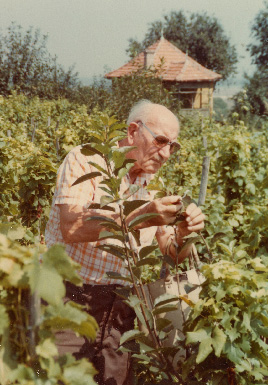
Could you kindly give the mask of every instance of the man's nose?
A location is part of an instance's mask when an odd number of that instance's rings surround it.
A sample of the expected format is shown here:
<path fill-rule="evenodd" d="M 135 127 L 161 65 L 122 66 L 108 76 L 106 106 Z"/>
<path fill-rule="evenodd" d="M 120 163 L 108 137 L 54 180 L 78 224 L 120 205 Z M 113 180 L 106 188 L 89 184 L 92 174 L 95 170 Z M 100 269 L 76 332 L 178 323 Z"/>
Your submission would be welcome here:
<path fill-rule="evenodd" d="M 163 159 L 167 160 L 170 156 L 170 145 L 167 144 L 167 145 L 163 147 L 159 150 L 159 154 Z"/>

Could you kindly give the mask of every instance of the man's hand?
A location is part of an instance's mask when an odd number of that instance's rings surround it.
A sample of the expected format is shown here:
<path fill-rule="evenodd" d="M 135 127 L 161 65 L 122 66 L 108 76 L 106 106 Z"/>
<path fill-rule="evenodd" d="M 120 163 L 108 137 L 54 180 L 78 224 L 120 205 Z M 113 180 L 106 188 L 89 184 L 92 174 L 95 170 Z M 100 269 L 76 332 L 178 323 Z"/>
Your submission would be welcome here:
<path fill-rule="evenodd" d="M 185 219 L 186 220 L 181 222 L 177 225 L 178 237 L 182 238 L 190 234 L 190 233 L 199 231 L 203 229 L 204 229 L 204 224 L 205 216 L 202 212 L 202 211 L 196 204 L 192 203 L 186 208 L 186 209 L 184 213 Z"/>
<path fill-rule="evenodd" d="M 141 208 L 137 210 L 132 212 L 128 219 L 129 221 L 133 218 L 137 216 L 143 214 L 152 213 L 156 213 L 159 215 L 155 217 L 138 225 L 137 229 L 142 228 L 153 226 L 168 225 L 174 222 L 177 214 L 181 209 L 183 205 L 180 196 L 169 196 L 157 199 L 156 199 Z"/>

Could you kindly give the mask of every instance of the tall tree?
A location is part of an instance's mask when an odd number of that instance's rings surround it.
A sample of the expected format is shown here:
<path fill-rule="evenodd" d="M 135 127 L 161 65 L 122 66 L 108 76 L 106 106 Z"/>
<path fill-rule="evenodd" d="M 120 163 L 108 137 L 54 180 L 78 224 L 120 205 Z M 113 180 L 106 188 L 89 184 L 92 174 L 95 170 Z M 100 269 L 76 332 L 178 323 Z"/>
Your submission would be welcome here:
<path fill-rule="evenodd" d="M 247 48 L 251 55 L 252 59 L 252 63 L 256 65 L 256 70 L 252 76 L 244 75 L 245 79 L 244 87 L 245 93 L 241 92 L 234 96 L 235 106 L 234 104 L 235 111 L 239 113 L 240 118 L 244 119 L 246 117 L 248 121 L 251 117 L 253 120 L 255 115 L 267 119 L 268 113 L 268 2 L 265 2 L 265 7 L 258 13 L 253 22 L 251 29 L 251 34 L 255 40 L 254 43 L 249 44 Z"/>
<path fill-rule="evenodd" d="M 255 42 L 248 45 L 248 49 L 250 53 L 253 60 L 253 63 L 257 65 L 258 69 L 268 68 L 268 2 L 265 2 L 265 8 L 259 12 L 255 19 L 251 29 L 251 33 L 255 40 Z"/>
<path fill-rule="evenodd" d="M 174 11 L 169 15 L 164 16 L 163 20 L 156 21 L 151 24 L 145 36 L 144 40 L 140 43 L 133 39 L 129 39 L 129 46 L 126 53 L 133 57 L 160 38 L 162 31 L 165 38 L 170 41 L 180 49 L 185 52 L 187 51 L 191 57 L 207 68 L 221 74 L 224 80 L 236 72 L 237 55 L 235 47 L 231 45 L 229 40 L 226 36 L 222 27 L 216 18 L 208 16 L 206 13 L 200 14 L 194 13 L 187 18 L 182 11 L 176 12 Z"/>
<path fill-rule="evenodd" d="M 46 47 L 47 41 L 47 35 L 41 35 L 40 30 L 34 30 L 30 28 L 24 33 L 21 26 L 13 23 L 9 26 L 6 35 L 0 35 L 0 94 L 7 95 L 14 89 L 23 92 L 28 95 L 39 95 L 40 97 L 55 98 L 59 96 L 66 97 L 74 87 L 78 84 L 77 73 L 74 73 L 72 67 L 65 71 L 61 65 L 57 64 L 57 59 L 49 54 Z"/>

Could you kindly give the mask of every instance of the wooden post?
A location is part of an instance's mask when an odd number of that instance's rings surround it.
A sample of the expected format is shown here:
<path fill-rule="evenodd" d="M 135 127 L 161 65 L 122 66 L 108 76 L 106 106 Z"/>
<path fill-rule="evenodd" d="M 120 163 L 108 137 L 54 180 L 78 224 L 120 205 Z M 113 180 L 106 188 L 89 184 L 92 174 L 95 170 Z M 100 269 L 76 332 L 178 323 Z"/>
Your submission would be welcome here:
<path fill-rule="evenodd" d="M 34 139 L 37 126 L 37 123 L 35 123 L 34 126 L 31 138 L 31 142 L 34 142 Z"/>
<path fill-rule="evenodd" d="M 210 162 L 210 157 L 208 156 L 204 156 L 203 159 L 202 172 L 200 188 L 198 202 L 198 206 L 204 205 L 205 201 L 207 187 L 209 170 Z"/>
<path fill-rule="evenodd" d="M 217 193 L 220 194 L 221 192 L 221 185 L 219 184 L 217 184 Z M 216 161 L 219 157 L 219 149 L 217 149 L 216 156 Z M 220 173 L 218 173 L 217 176 L 219 178 Z"/>
<path fill-rule="evenodd" d="M 207 152 L 207 137 L 205 136 L 202 137 L 203 142 L 203 146 Z"/>
<path fill-rule="evenodd" d="M 29 303 L 30 313 L 29 320 L 30 324 L 29 343 L 29 349 L 31 358 L 34 359 L 36 356 L 36 348 L 35 350 L 37 343 L 37 332 L 39 324 L 40 318 L 40 304 L 41 306 L 40 298 L 35 291 L 34 293 L 29 295 Z"/>
<path fill-rule="evenodd" d="M 11 137 L 11 130 L 7 130 L 7 136 L 10 137 Z"/>
<path fill-rule="evenodd" d="M 57 158 L 59 161 L 59 152 L 60 150 L 59 139 L 56 135 L 56 152 Z M 59 120 L 58 120 L 56 125 L 55 132 L 56 132 L 59 126 Z"/>

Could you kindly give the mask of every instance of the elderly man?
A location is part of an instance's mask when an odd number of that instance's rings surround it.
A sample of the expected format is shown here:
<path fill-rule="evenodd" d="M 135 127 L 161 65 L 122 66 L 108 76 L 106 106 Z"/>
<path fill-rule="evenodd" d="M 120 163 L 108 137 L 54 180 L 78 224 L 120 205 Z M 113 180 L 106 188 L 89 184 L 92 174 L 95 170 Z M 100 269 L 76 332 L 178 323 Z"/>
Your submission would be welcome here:
<path fill-rule="evenodd" d="M 66 297 L 80 304 L 89 305 L 91 314 L 96 318 L 100 328 L 96 341 L 92 343 L 68 331 L 64 331 L 57 333 L 59 353 L 70 352 L 77 358 L 85 357 L 92 361 L 99 373 L 96 377 L 96 381 L 100 384 L 130 384 L 130 358 L 128 353 L 117 352 L 121 335 L 125 332 L 133 328 L 135 314 L 114 292 L 115 288 L 125 283 L 106 277 L 104 272 L 117 271 L 123 275 L 127 272 L 123 262 L 115 256 L 95 248 L 99 234 L 104 229 L 98 220 L 86 221 L 89 216 L 98 213 L 112 218 L 120 223 L 118 214 L 108 211 L 88 209 L 89 203 L 98 202 L 102 194 L 98 187 L 98 179 L 86 181 L 79 185 L 71 187 L 74 181 L 81 176 L 92 171 L 92 167 L 88 163 L 90 157 L 81 154 L 80 147 L 76 147 L 66 157 L 58 172 L 57 183 L 51 212 L 46 231 L 46 240 L 48 247 L 58 242 L 65 244 L 67 253 L 76 261 L 81 264 L 80 274 L 84 283 L 83 287 L 76 287 L 70 283 L 66 283 Z M 140 214 L 155 212 L 159 215 L 137 226 L 140 231 L 141 245 L 150 245 L 155 236 L 163 254 L 169 244 L 169 254 L 175 259 L 175 243 L 181 245 L 184 237 L 192 232 L 201 230 L 204 226 L 204 216 L 199 208 L 194 204 L 187 206 L 185 220 L 178 225 L 176 231 L 177 240 L 174 240 L 174 229 L 168 225 L 173 223 L 181 206 L 181 196 L 171 196 L 159 199 L 154 199 L 152 194 L 145 189 L 147 185 L 157 171 L 180 146 L 176 141 L 179 131 L 179 122 L 175 115 L 164 106 L 144 100 L 136 104 L 131 111 L 127 122 L 128 128 L 127 136 L 118 146 L 137 146 L 126 155 L 136 161 L 123 182 L 126 188 L 134 183 L 140 186 L 140 190 L 133 195 L 131 199 L 144 199 L 150 202 L 131 213 L 127 219 L 128 222 Z M 180 262 L 190 253 L 191 246 L 178 256 Z"/>

